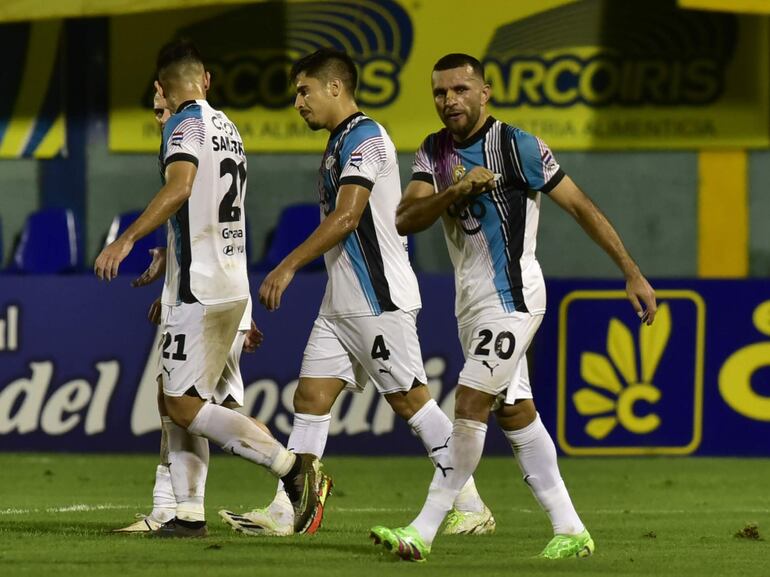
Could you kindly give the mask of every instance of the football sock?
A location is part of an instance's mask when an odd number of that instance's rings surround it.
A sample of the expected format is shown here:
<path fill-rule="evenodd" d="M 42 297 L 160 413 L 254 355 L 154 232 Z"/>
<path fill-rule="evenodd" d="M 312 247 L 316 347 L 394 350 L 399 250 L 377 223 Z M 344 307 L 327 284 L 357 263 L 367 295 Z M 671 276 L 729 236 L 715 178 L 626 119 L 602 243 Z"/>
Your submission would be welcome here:
<path fill-rule="evenodd" d="M 209 403 L 202 406 L 187 430 L 192 434 L 203 436 L 219 445 L 226 451 L 267 468 L 276 476 L 283 477 L 290 470 L 296 459 L 294 455 L 288 451 L 275 439 L 263 431 L 249 418 L 233 410 Z"/>
<path fill-rule="evenodd" d="M 411 524 L 419 533 L 427 545 L 431 544 L 445 516 L 452 506 L 459 492 L 465 485 L 477 467 L 482 454 L 487 425 L 477 421 L 457 418 L 454 423 L 449 444 L 449 452 L 436 463 L 436 469 L 426 501 L 419 515 Z"/>
<path fill-rule="evenodd" d="M 156 468 L 155 482 L 153 490 L 153 507 L 150 517 L 158 522 L 163 523 L 171 519 L 175 516 L 176 508 L 176 499 L 173 492 L 169 468 L 168 443 L 168 431 L 169 423 L 174 424 L 169 417 L 163 416 L 161 419 L 161 427 L 160 463 Z"/>
<path fill-rule="evenodd" d="M 452 422 L 432 398 L 408 420 L 408 424 L 421 440 L 427 451 L 429 456 L 435 467 L 437 462 L 448 453 L 449 440 L 452 433 Z M 476 488 L 472 476 L 460 492 L 454 504 L 459 511 L 468 512 L 481 512 L 484 508 L 484 504 Z"/>
<path fill-rule="evenodd" d="M 321 415 L 315 415 L 299 413 L 295 413 L 291 432 L 287 444 L 288 450 L 297 453 L 309 453 L 321 459 L 325 450 L 331 418 L 331 414 Z M 284 520 L 288 522 L 293 522 L 293 509 L 283 487 L 283 482 L 279 479 L 275 498 L 268 507 L 270 511 L 277 520 Z"/>
<path fill-rule="evenodd" d="M 513 431 L 504 431 L 512 447 L 525 481 L 530 488 L 536 500 L 547 514 L 552 524 L 554 533 L 572 535 L 582 532 L 585 528 L 574 508 L 567 490 L 559 471 L 555 446 L 537 413 L 535 420 L 525 428 Z"/>
<path fill-rule="evenodd" d="M 190 521 L 201 521 L 205 520 L 204 505 L 204 495 L 209 459 L 209 450 L 208 441 L 204 438 L 195 436 L 172 422 L 165 424 L 168 436 L 169 465 L 170 479 L 176 503 L 176 517 L 181 520 Z"/>

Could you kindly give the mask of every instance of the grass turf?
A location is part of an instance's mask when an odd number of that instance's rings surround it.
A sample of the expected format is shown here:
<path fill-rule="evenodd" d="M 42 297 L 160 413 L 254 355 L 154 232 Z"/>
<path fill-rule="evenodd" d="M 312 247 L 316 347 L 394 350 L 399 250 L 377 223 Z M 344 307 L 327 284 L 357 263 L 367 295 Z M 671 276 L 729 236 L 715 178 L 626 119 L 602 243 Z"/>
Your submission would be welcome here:
<path fill-rule="evenodd" d="M 549 562 L 533 558 L 551 537 L 550 524 L 536 505 L 511 458 L 484 458 L 476 476 L 478 487 L 497 518 L 497 533 L 491 536 L 439 537 L 426 564 L 401 563 L 368 542 L 368 528 L 376 523 L 395 526 L 407 524 L 421 507 L 432 472 L 425 458 L 329 458 L 325 469 L 335 477 L 335 494 L 330 498 L 323 528 L 315 537 L 257 538 L 237 535 L 218 520 L 217 509 L 243 510 L 267 503 L 275 490 L 272 478 L 244 461 L 223 454 L 212 457 L 206 498 L 210 537 L 204 540 L 156 540 L 137 535 L 112 535 L 108 530 L 130 523 L 135 512 L 148 512 L 156 461 L 151 455 L 0 454 L 0 575 L 151 576 L 227 575 L 345 576 L 410 575 L 432 576 L 513 575 L 528 576 L 619 575 L 770 576 L 770 460 L 710 459 L 561 459 L 561 469 L 576 505 L 598 546 L 590 559 Z M 745 528 L 756 523 L 758 532 Z"/>

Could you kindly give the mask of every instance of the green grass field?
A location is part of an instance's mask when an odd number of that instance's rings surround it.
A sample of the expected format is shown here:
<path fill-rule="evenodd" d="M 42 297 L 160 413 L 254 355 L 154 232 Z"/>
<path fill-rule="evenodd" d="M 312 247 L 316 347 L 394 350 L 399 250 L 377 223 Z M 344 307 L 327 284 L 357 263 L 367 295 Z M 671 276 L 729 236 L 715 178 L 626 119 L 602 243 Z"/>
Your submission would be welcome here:
<path fill-rule="evenodd" d="M 136 512 L 148 512 L 156 459 L 148 455 L 96 455 L 0 454 L 0 575 L 147 576 L 231 575 L 344 576 L 409 575 L 475 576 L 668 575 L 770 576 L 770 460 L 708 459 L 561 459 L 562 471 L 577 507 L 597 544 L 596 554 L 590 559 L 549 562 L 533 559 L 550 537 L 550 526 L 526 487 L 512 458 L 484 458 L 476 477 L 478 486 L 499 522 L 495 536 L 438 537 L 427 564 L 417 565 L 394 560 L 370 544 L 367 529 L 374 524 L 399 525 L 408 523 L 421 506 L 432 472 L 426 458 L 329 458 L 325 466 L 335 479 L 335 495 L 330 498 L 323 530 L 315 536 L 283 538 L 256 538 L 237 535 L 219 521 L 218 508 L 245 509 L 269 501 L 275 486 L 269 475 L 234 457 L 219 455 L 212 458 L 207 493 L 207 511 L 211 535 L 207 540 L 170 541 L 110 534 L 109 529 L 129 523 Z M 736 537 L 748 524 L 758 525 L 759 538 Z"/>

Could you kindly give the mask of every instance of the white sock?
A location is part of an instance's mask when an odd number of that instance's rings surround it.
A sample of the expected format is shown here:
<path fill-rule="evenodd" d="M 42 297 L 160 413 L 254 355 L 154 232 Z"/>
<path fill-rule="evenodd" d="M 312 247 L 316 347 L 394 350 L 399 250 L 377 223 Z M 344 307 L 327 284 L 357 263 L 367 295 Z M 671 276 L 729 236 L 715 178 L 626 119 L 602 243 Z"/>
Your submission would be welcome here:
<path fill-rule="evenodd" d="M 156 469 L 155 482 L 153 490 L 153 507 L 150 517 L 156 521 L 162 523 L 169 521 L 175 516 L 176 510 L 176 500 L 173 491 L 168 463 L 169 463 L 168 448 L 168 423 L 171 423 L 171 419 L 164 415 L 161 419 L 161 426 L 160 463 Z"/>
<path fill-rule="evenodd" d="M 299 413 L 295 413 L 291 432 L 287 444 L 288 450 L 297 453 L 307 453 L 315 455 L 318 459 L 322 458 L 327 440 L 331 417 L 330 413 L 323 416 Z M 276 519 L 292 524 L 294 512 L 290 501 L 283 488 L 283 482 L 279 479 L 275 497 L 268 508 Z"/>
<path fill-rule="evenodd" d="M 505 431 L 506 436 L 510 442 L 522 473 L 536 500 L 547 514 L 552 524 L 554 534 L 574 535 L 582 532 L 585 528 L 574 508 L 558 468 L 556 449 L 551 438 L 537 413 L 535 420 L 525 428 L 514 431 Z"/>
<path fill-rule="evenodd" d="M 449 444 L 449 451 L 446 457 L 441 457 L 436 464 L 436 469 L 426 501 L 419 515 L 411 524 L 419 533 L 427 545 L 431 544 L 444 518 L 452 506 L 459 492 L 465 485 L 477 467 L 481 457 L 487 428 L 486 423 L 464 419 L 457 419 L 454 423 Z"/>
<path fill-rule="evenodd" d="M 425 447 L 429 457 L 435 466 L 438 460 L 448 453 L 448 444 L 452 431 L 452 422 L 432 398 L 408 420 L 408 424 L 418 436 Z M 473 478 L 471 477 L 461 491 L 454 503 L 455 508 L 464 512 L 481 512 L 484 508 L 484 504 L 476 488 Z"/>
<path fill-rule="evenodd" d="M 205 486 L 209 460 L 209 450 L 208 441 L 204 438 L 196 436 L 173 423 L 164 423 L 167 431 L 170 479 L 176 503 L 176 517 L 182 520 L 191 521 L 205 521 L 204 502 Z"/>
<path fill-rule="evenodd" d="M 295 461 L 295 456 L 284 448 L 279 442 L 263 431 L 249 418 L 233 410 L 206 402 L 201 408 L 187 430 L 192 434 L 203 436 L 219 445 L 226 451 L 267 468 L 276 476 L 281 477 L 288 473 Z"/>

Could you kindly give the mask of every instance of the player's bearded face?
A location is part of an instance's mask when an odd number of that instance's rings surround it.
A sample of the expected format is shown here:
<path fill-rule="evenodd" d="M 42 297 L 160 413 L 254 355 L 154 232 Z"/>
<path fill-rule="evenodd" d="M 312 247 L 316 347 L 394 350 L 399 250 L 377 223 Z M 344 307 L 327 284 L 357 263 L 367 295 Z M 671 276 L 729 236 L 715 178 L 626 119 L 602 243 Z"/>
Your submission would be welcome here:
<path fill-rule="evenodd" d="M 470 135 L 479 122 L 482 112 L 482 108 L 488 100 L 488 88 L 479 77 L 473 74 L 472 67 L 465 67 L 433 72 L 432 78 L 434 102 L 438 114 L 444 124 L 451 133 L 463 139 Z"/>
<path fill-rule="evenodd" d="M 300 73 L 296 79 L 296 94 L 294 106 L 310 128 L 313 130 L 319 130 L 326 126 L 326 114 L 329 104 L 329 96 L 323 84 L 319 79 L 305 75 L 305 73 Z"/>

